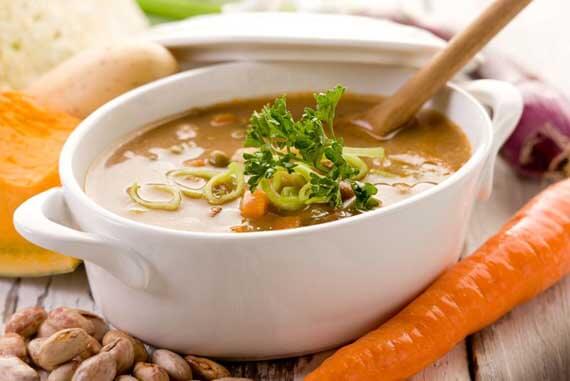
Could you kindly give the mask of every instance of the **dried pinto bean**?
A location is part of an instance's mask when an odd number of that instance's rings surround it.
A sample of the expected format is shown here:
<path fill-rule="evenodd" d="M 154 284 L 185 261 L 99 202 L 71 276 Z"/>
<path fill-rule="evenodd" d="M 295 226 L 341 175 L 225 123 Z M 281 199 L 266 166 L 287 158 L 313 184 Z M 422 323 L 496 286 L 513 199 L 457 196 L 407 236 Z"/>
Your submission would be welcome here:
<path fill-rule="evenodd" d="M 93 356 L 99 353 L 102 347 L 100 343 L 94 337 L 90 336 L 89 336 L 87 345 L 84 351 L 82 351 L 79 355 L 80 360 L 84 360 Z"/>
<path fill-rule="evenodd" d="M 339 187 L 341 196 L 341 200 L 346 201 L 354 197 L 355 195 L 351 185 L 348 182 L 344 181 L 340 183 L 340 187 Z"/>
<path fill-rule="evenodd" d="M 26 344 L 23 337 L 18 334 L 14 333 L 8 333 L 5 335 L 0 337 L 0 356 L 14 356 L 19 358 L 22 360 L 27 361 L 27 351 Z"/>
<path fill-rule="evenodd" d="M 183 381 L 192 380 L 192 372 L 190 367 L 188 363 L 179 355 L 173 352 L 166 350 L 162 349 L 158 349 L 153 352 L 152 357 L 152 362 L 157 365 L 164 369 L 168 374 L 171 379 L 176 380 Z"/>
<path fill-rule="evenodd" d="M 208 160 L 209 164 L 215 167 L 217 167 L 222 168 L 227 166 L 230 162 L 230 158 L 224 151 L 218 150 L 213 150 L 209 155 Z"/>
<path fill-rule="evenodd" d="M 135 377 L 127 375 L 123 375 L 116 378 L 115 381 L 138 381 Z"/>
<path fill-rule="evenodd" d="M 133 366 L 134 362 L 134 348 L 132 342 L 126 338 L 118 338 L 106 345 L 101 349 L 101 352 L 107 352 L 111 354 L 115 359 L 117 366 L 117 373 L 119 374 L 123 373 L 127 371 Z"/>
<path fill-rule="evenodd" d="M 114 357 L 109 353 L 103 352 L 82 362 L 73 376 L 72 381 L 113 381 L 116 375 L 116 363 Z"/>
<path fill-rule="evenodd" d="M 103 338 L 102 343 L 104 346 L 112 342 L 118 338 L 125 338 L 131 341 L 133 345 L 134 351 L 134 363 L 142 362 L 146 362 L 148 358 L 148 353 L 143 343 L 135 337 L 131 336 L 125 332 L 117 330 L 110 330 Z"/>
<path fill-rule="evenodd" d="M 40 348 L 43 343 L 48 339 L 46 338 L 37 338 L 30 341 L 27 346 L 28 353 L 32 361 L 32 363 L 39 366 L 39 356 L 38 358 Z"/>
<path fill-rule="evenodd" d="M 39 376 L 37 372 L 27 364 L 18 357 L 10 356 L 0 357 L 0 373 L 2 381 L 39 381 Z"/>
<path fill-rule="evenodd" d="M 13 314 L 5 325 L 5 333 L 15 333 L 25 338 L 35 336 L 40 326 L 47 318 L 47 314 L 44 308 L 40 307 L 29 307 L 21 310 Z"/>
<path fill-rule="evenodd" d="M 209 381 L 231 376 L 230 372 L 223 366 L 209 359 L 195 356 L 191 355 L 187 355 L 185 359 L 190 365 L 192 369 L 194 375 L 205 379 Z"/>
<path fill-rule="evenodd" d="M 48 380 L 49 374 L 50 373 L 46 371 L 41 369 L 40 370 L 36 370 L 39 376 L 40 381 L 50 381 Z"/>
<path fill-rule="evenodd" d="M 253 379 L 247 378 L 225 377 L 223 378 L 222 378 L 214 380 L 215 381 L 254 381 Z"/>
<path fill-rule="evenodd" d="M 84 330 L 89 334 L 94 334 L 95 328 L 93 322 L 81 315 L 81 313 L 76 309 L 65 307 L 60 307 L 51 311 L 48 315 L 48 317 L 40 327 L 38 334 L 38 337 L 45 337 L 50 336 L 59 331 L 64 329 L 75 328 L 80 328 Z"/>
<path fill-rule="evenodd" d="M 133 373 L 137 380 L 142 381 L 169 381 L 169 377 L 166 371 L 157 365 L 149 363 L 138 362 L 135 366 Z"/>
<path fill-rule="evenodd" d="M 40 326 L 37 333 L 37 337 L 40 338 L 46 338 L 52 335 L 57 332 L 58 332 L 58 329 L 54 326 L 47 320 L 45 320 Z"/>
<path fill-rule="evenodd" d="M 47 370 L 52 370 L 58 366 L 71 360 L 87 349 L 90 342 L 90 337 L 85 330 L 78 328 L 72 328 L 59 331 L 51 336 L 41 344 L 37 355 L 38 365 Z"/>
<path fill-rule="evenodd" d="M 92 323 L 94 327 L 94 331 L 92 335 L 96 340 L 101 341 L 106 333 L 109 331 L 109 327 L 103 318 L 98 315 L 91 312 L 85 310 L 77 309 L 77 312 Z"/>
<path fill-rule="evenodd" d="M 80 365 L 80 361 L 72 361 L 61 365 L 52 371 L 46 381 L 71 381 L 73 376 Z"/>

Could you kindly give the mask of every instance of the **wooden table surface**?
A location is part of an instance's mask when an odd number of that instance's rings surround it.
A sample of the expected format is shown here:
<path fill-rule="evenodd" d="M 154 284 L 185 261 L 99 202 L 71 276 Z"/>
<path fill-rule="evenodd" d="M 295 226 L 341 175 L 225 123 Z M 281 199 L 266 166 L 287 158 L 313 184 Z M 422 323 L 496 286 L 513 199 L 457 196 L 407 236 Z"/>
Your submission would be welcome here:
<path fill-rule="evenodd" d="M 426 381 L 465 381 L 469 380 L 494 381 L 510 380 L 517 381 L 549 380 L 553 381 L 570 380 L 570 282 L 569 278 L 533 300 L 517 308 L 495 324 L 468 338 L 446 356 L 412 379 Z M 570 26 L 561 19 L 570 8 L 568 0 L 539 0 L 542 4 L 534 4 L 515 25 L 503 34 L 494 45 L 504 48 L 528 63 L 536 69 L 548 69 L 546 74 L 549 78 L 570 86 L 570 76 L 564 75 L 570 63 L 570 44 L 566 44 L 566 50 L 555 50 L 555 46 L 562 46 L 562 39 L 568 39 Z M 60 276 L 32 279 L 0 279 L 0 322 L 4 321 L 17 309 L 34 305 L 42 305 L 49 309 L 59 306 L 74 306 L 97 311 L 90 293 L 85 274 L 82 268 L 74 273 Z M 466 245 L 466 252 L 470 252 L 496 231 L 512 214 L 541 189 L 543 185 L 519 179 L 503 162 L 497 162 L 494 192 L 490 201 L 477 205 L 471 218 L 470 229 Z M 229 365 L 235 376 L 249 377 L 256 380 L 279 381 L 300 381 L 307 372 L 319 364 L 329 353 L 323 353 L 295 359 L 233 364 Z M 458 16 L 457 2 L 463 5 L 462 10 L 468 9 L 466 0 L 451 3 L 447 0 L 431 0 L 431 8 L 437 10 L 444 3 L 448 15 Z M 543 33 L 566 30 L 565 34 L 557 33 L 542 41 L 539 36 L 520 33 L 537 25 L 536 19 L 546 23 Z M 527 54 L 536 47 L 540 54 Z M 548 60 L 539 55 L 549 51 Z"/>

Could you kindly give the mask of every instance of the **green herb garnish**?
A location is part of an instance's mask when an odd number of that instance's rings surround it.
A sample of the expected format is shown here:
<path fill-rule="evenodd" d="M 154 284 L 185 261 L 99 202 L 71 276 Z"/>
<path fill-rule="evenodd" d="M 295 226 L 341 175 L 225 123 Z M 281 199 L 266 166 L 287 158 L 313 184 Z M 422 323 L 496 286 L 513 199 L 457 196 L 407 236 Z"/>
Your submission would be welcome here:
<path fill-rule="evenodd" d="M 250 119 L 250 126 L 247 132 L 245 146 L 259 148 L 257 152 L 243 155 L 245 162 L 245 174 L 249 176 L 248 183 L 252 192 L 261 182 L 265 191 L 270 191 L 274 205 L 286 205 L 290 210 L 315 203 L 328 204 L 334 207 L 340 207 L 342 203 L 340 183 L 346 180 L 350 183 L 355 194 L 355 207 L 359 210 L 371 210 L 379 204 L 373 197 L 377 191 L 374 185 L 368 183 L 362 184 L 357 181 L 363 178 L 368 171 L 367 165 L 358 156 L 359 149 L 350 148 L 345 152 L 343 140 L 334 136 L 334 121 L 337 105 L 345 91 L 345 87 L 339 86 L 325 92 L 315 94 L 316 108 L 305 108 L 300 120 L 295 120 L 288 109 L 285 96 L 276 99 L 273 104 L 266 105 L 261 111 L 253 113 Z M 307 183 L 295 193 L 290 185 L 286 187 L 286 196 L 280 186 L 269 189 L 271 179 L 280 172 L 301 174 Z M 364 148 L 365 156 L 383 157 L 383 151 L 380 147 L 373 150 Z M 325 134 L 325 125 L 329 133 Z"/>

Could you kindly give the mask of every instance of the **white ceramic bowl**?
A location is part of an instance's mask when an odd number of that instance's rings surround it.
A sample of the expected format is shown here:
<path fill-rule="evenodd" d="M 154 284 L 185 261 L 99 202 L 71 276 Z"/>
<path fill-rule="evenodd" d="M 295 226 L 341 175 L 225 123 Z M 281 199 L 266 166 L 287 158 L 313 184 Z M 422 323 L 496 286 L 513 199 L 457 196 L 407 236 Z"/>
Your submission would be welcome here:
<path fill-rule="evenodd" d="M 95 301 L 110 322 L 152 344 L 184 352 L 234 359 L 283 357 L 331 348 L 351 340 L 377 325 L 416 295 L 446 268 L 456 262 L 461 252 L 470 213 L 475 201 L 488 196 L 491 188 L 493 164 L 499 147 L 514 127 L 522 112 L 522 101 L 516 90 L 507 84 L 491 81 L 475 82 L 469 86 L 475 97 L 452 85 L 439 93 L 428 106 L 440 110 L 463 128 L 473 147 L 473 156 L 460 170 L 440 185 L 397 204 L 355 217 L 321 225 L 283 231 L 238 234 L 182 232 L 143 224 L 117 216 L 96 204 L 85 195 L 83 186 L 87 170 L 97 156 L 123 136 L 143 126 L 189 109 L 234 99 L 325 89 L 341 83 L 353 92 L 368 94 L 391 94 L 410 74 L 403 68 L 368 65 L 296 63 L 232 63 L 182 73 L 135 90 L 107 104 L 84 121 L 67 141 L 61 157 L 60 170 L 63 187 L 47 191 L 27 201 L 15 212 L 15 224 L 20 234 L 40 246 L 85 260 L 90 283 Z M 492 121 L 480 101 L 488 105 L 494 113 Z"/>

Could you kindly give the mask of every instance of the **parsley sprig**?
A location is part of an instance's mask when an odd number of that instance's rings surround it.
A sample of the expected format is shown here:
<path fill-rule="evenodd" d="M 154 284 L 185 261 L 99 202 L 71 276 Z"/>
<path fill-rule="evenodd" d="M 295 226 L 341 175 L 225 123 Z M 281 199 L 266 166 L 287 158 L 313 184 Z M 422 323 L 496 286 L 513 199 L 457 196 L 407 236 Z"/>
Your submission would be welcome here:
<path fill-rule="evenodd" d="M 291 174 L 300 164 L 310 168 L 310 188 L 308 199 L 316 200 L 339 208 L 342 204 L 340 188 L 341 181 L 349 182 L 355 194 L 355 207 L 360 210 L 368 210 L 378 206 L 378 201 L 372 197 L 377 193 L 376 187 L 370 183 L 362 184 L 353 180 L 359 171 L 347 162 L 343 156 L 344 143 L 342 139 L 334 136 L 334 123 L 336 108 L 346 88 L 337 86 L 325 92 L 315 94 L 316 108 L 305 108 L 300 120 L 295 120 L 288 109 L 285 96 L 276 99 L 273 104 L 268 104 L 260 111 L 252 114 L 246 137 L 245 146 L 258 148 L 257 152 L 244 154 L 245 166 L 245 174 L 250 176 L 248 182 L 250 189 L 254 190 L 263 179 L 271 179 L 277 171 L 284 170 Z M 330 134 L 325 134 L 325 124 Z"/>

